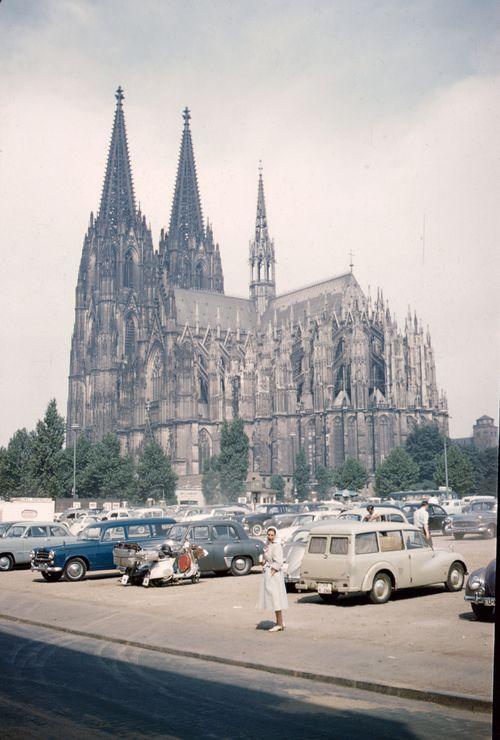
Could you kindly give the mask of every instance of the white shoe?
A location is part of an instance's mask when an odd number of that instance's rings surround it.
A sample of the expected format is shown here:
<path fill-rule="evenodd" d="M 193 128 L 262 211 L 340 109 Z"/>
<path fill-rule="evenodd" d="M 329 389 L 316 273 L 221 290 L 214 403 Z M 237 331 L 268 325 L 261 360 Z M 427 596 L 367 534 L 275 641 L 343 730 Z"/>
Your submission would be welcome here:
<path fill-rule="evenodd" d="M 276 624 L 267 631 L 272 632 L 284 631 L 284 627 L 278 624 Z"/>

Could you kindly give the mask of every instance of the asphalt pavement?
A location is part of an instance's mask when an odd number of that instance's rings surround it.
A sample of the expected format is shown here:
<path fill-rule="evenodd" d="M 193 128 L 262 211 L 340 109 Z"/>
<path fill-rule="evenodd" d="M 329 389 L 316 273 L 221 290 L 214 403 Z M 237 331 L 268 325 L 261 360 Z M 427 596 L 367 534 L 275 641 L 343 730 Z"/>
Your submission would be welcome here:
<path fill-rule="evenodd" d="M 363 737 L 405 740 L 415 738 L 485 738 L 491 736 L 490 716 L 437 705 L 400 699 L 242 668 L 177 657 L 28 626 L 16 625 L 0 620 L 0 707 L 2 738 L 100 738 L 113 737 L 136 738 L 256 738 L 264 735 L 288 738 L 354 738 Z"/>

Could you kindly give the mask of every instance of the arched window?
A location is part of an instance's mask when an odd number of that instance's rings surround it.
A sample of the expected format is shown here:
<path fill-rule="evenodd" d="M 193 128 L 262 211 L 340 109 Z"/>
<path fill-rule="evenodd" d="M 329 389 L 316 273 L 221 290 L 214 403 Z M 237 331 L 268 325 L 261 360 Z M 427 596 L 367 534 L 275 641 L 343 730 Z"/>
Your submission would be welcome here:
<path fill-rule="evenodd" d="M 357 458 L 357 441 L 356 418 L 352 416 L 348 418 L 347 427 L 347 453 L 349 457 Z"/>
<path fill-rule="evenodd" d="M 128 251 L 125 256 L 124 263 L 123 283 L 124 287 L 129 288 L 134 288 L 134 264 L 132 252 Z"/>
<path fill-rule="evenodd" d="M 204 266 L 202 262 L 201 262 L 196 265 L 195 272 L 195 289 L 205 289 L 205 273 Z"/>
<path fill-rule="evenodd" d="M 204 472 L 206 465 L 209 461 L 211 457 L 211 438 L 209 434 L 206 429 L 201 429 L 198 436 L 199 460 L 199 469 L 200 473 Z"/>
<path fill-rule="evenodd" d="M 134 354 L 136 342 L 135 329 L 135 323 L 132 317 L 128 317 L 126 321 L 125 330 L 125 355 L 129 357 Z"/>
<path fill-rule="evenodd" d="M 340 418 L 335 418 L 334 422 L 333 433 L 333 445 L 334 467 L 340 466 L 344 461 L 344 447 L 343 434 L 342 423 Z"/>
<path fill-rule="evenodd" d="M 385 416 L 380 418 L 379 433 L 379 439 L 380 461 L 382 462 L 390 451 L 391 447 L 389 419 Z"/>
<path fill-rule="evenodd" d="M 207 404 L 208 402 L 208 378 L 205 358 L 201 353 L 199 356 L 199 399 L 202 403 Z"/>

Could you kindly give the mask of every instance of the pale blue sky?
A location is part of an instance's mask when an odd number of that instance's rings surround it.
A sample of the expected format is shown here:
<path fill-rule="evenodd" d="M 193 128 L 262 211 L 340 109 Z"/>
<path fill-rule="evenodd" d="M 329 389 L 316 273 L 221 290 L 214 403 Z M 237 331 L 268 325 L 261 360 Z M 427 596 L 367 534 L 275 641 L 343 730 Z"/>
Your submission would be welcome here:
<path fill-rule="evenodd" d="M 20 426 L 32 427 L 53 395 L 64 414 L 77 268 L 89 213 L 98 207 L 117 85 L 125 87 L 125 110 L 137 197 L 153 228 L 154 241 L 168 221 L 180 138 L 182 107 L 189 104 L 204 214 L 209 216 L 221 246 L 227 293 L 247 294 L 247 249 L 254 221 L 258 159 L 263 159 L 268 216 L 278 255 L 278 289 L 283 291 L 346 270 L 352 248 L 357 277 L 363 288 L 381 286 L 400 320 L 410 303 L 430 328 L 436 353 L 438 383 L 448 391 L 453 435 L 468 435 L 475 418 L 485 412 L 496 417 L 498 400 L 498 251 L 500 186 L 499 7 L 496 2 L 254 2 L 117 2 L 3 0 L 0 6 L 0 187 L 3 269 L 0 279 L 3 351 L 0 367 L 0 445 Z M 425 250 L 421 241 L 424 213 L 426 225 Z"/>

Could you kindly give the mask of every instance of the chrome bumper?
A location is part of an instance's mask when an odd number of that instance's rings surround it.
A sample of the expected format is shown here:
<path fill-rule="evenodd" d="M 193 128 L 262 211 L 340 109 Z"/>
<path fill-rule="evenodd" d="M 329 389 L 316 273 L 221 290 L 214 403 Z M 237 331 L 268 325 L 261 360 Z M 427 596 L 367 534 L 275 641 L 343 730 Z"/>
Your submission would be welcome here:
<path fill-rule="evenodd" d="M 55 573 L 56 572 L 60 572 L 64 569 L 61 567 L 55 566 L 48 563 L 43 563 L 35 564 L 31 563 L 31 571 Z"/>
<path fill-rule="evenodd" d="M 488 606 L 495 607 L 495 596 L 486 596 L 483 594 L 475 594 L 473 595 L 465 595 L 464 598 L 466 601 L 478 604 L 482 604 Z"/>

